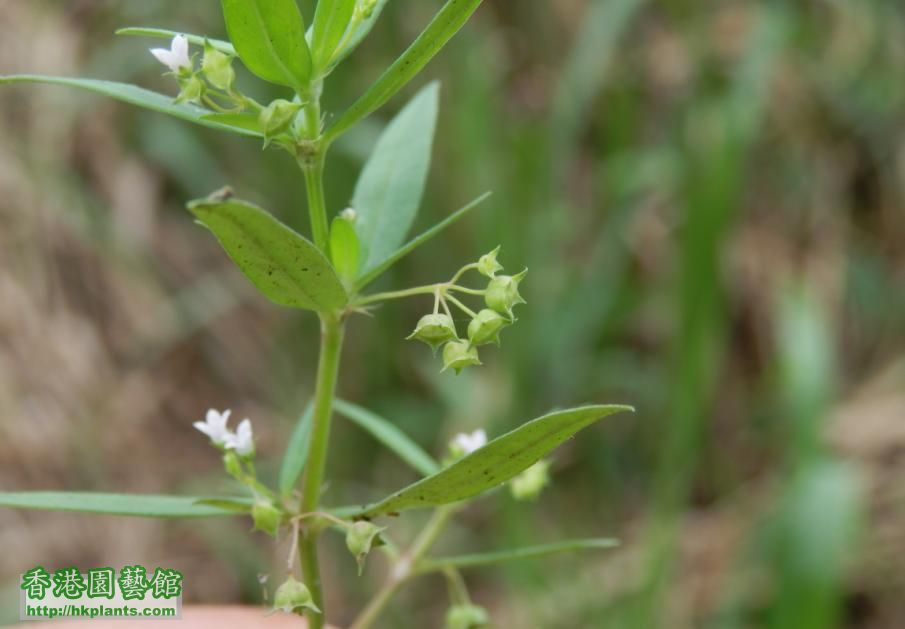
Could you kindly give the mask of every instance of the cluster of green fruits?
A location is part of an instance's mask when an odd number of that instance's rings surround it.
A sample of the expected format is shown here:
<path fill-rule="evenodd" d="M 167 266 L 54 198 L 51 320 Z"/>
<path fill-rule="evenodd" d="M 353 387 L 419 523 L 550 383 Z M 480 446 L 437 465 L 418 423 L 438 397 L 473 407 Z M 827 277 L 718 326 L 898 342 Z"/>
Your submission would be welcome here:
<path fill-rule="evenodd" d="M 442 346 L 443 369 L 454 369 L 458 375 L 465 367 L 481 364 L 477 347 L 492 343 L 500 345 L 499 332 L 516 321 L 513 311 L 514 306 L 526 303 L 519 293 L 519 284 L 527 273 L 527 269 L 513 276 L 497 274 L 504 269 L 497 259 L 499 246 L 493 251 L 482 256 L 478 262 L 464 266 L 449 283 L 436 285 L 434 312 L 421 318 L 412 334 L 408 338 L 422 341 L 435 350 Z M 487 286 L 482 290 L 469 289 L 455 284 L 459 277 L 473 268 L 489 279 Z M 475 313 L 450 293 L 457 292 L 483 296 L 486 307 Z M 467 328 L 467 338 L 460 337 L 447 302 L 451 303 L 471 318 Z M 445 312 L 440 312 L 441 305 Z"/>

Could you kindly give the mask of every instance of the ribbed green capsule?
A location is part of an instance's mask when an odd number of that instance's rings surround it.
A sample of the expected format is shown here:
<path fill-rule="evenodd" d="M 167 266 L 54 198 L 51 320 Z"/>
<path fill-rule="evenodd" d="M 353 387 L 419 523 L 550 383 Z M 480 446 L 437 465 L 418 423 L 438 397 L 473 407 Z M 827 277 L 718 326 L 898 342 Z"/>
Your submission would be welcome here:
<path fill-rule="evenodd" d="M 434 350 L 444 343 L 458 339 L 457 332 L 452 318 L 445 314 L 429 314 L 422 317 L 419 321 L 413 333 L 406 338 L 409 340 L 419 340 L 429 345 Z"/>
<path fill-rule="evenodd" d="M 467 341 L 456 340 L 448 342 L 444 347 L 443 352 L 443 359 L 444 365 L 443 370 L 452 369 L 458 374 L 465 368 L 469 366 L 481 364 L 478 353 L 477 348 L 473 346 Z"/>
<path fill-rule="evenodd" d="M 498 313 L 506 315 L 510 320 L 514 320 L 513 306 L 526 303 L 520 294 L 518 289 L 519 283 L 523 280 L 527 273 L 527 269 L 514 276 L 497 276 L 491 279 L 486 290 L 485 299 L 487 306 Z"/>
<path fill-rule="evenodd" d="M 274 609 L 288 613 L 294 612 L 300 609 L 310 609 L 318 613 L 322 612 L 314 603 L 310 592 L 306 585 L 293 577 L 289 576 L 285 582 L 276 590 L 274 597 Z"/>
<path fill-rule="evenodd" d="M 511 324 L 511 321 L 506 317 L 491 309 L 482 309 L 470 322 L 468 328 L 468 336 L 470 343 L 474 346 L 484 345 L 490 343 L 500 344 L 499 333 L 504 327 Z"/>
<path fill-rule="evenodd" d="M 448 610 L 446 618 L 446 629 L 480 629 L 488 626 L 489 620 L 489 615 L 484 608 L 471 604 L 463 604 L 453 606 Z"/>
<path fill-rule="evenodd" d="M 367 521 L 357 521 L 347 530 L 346 539 L 346 545 L 351 554 L 354 556 L 358 564 L 359 576 L 363 570 L 365 559 L 373 547 L 381 543 L 379 537 L 386 527 L 379 527 Z"/>
<path fill-rule="evenodd" d="M 232 66 L 232 57 L 214 48 L 209 41 L 205 40 L 204 51 L 204 55 L 202 63 L 202 70 L 208 82 L 214 87 L 221 90 L 230 90 L 234 84 L 236 76 L 235 71 Z"/>
<path fill-rule="evenodd" d="M 254 529 L 263 531 L 274 537 L 276 537 L 282 522 L 282 513 L 274 504 L 267 500 L 258 500 L 253 505 L 251 514 L 254 524 Z"/>

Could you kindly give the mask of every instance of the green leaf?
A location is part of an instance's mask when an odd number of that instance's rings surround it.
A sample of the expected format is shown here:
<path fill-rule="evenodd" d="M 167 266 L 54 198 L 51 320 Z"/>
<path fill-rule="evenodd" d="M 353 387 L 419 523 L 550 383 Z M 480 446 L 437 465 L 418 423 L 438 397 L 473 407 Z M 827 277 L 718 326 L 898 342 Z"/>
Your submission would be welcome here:
<path fill-rule="evenodd" d="M 348 287 L 352 285 L 357 276 L 359 266 L 360 244 L 352 222 L 340 216 L 336 216 L 331 223 L 329 244 L 331 259 L 338 274 Z"/>
<path fill-rule="evenodd" d="M 297 422 L 289 441 L 280 469 L 278 484 L 281 495 L 286 496 L 290 495 L 302 474 L 307 460 L 313 416 L 313 405 L 309 403 Z"/>
<path fill-rule="evenodd" d="M 314 18 L 311 43 L 311 54 L 316 68 L 324 70 L 341 42 L 349 24 L 355 8 L 357 0 L 318 0 Z"/>
<path fill-rule="evenodd" d="M 258 135 L 263 135 L 258 114 L 252 113 L 213 113 L 204 116 L 202 120 L 213 122 L 230 127 L 252 132 Z"/>
<path fill-rule="evenodd" d="M 358 517 L 372 517 L 414 508 L 434 507 L 465 500 L 502 484 L 537 462 L 552 450 L 580 430 L 611 414 L 623 411 L 633 411 L 632 407 L 619 405 L 596 405 L 554 412 L 531 421 L 492 441 L 439 472 L 419 481 L 360 511 Z"/>
<path fill-rule="evenodd" d="M 184 35 L 191 44 L 203 47 L 206 39 L 216 50 L 236 57 L 237 53 L 234 47 L 230 42 L 216 39 L 206 38 L 203 36 L 195 35 L 166 29 L 137 27 L 125 27 L 115 31 L 115 35 L 147 37 L 163 39 L 171 39 L 178 35 Z"/>
<path fill-rule="evenodd" d="M 325 141 L 329 142 L 381 106 L 415 76 L 464 24 L 480 4 L 482 0 L 448 0 L 431 22 L 412 44 L 377 80 L 351 107 L 341 114 L 325 133 Z"/>
<path fill-rule="evenodd" d="M 335 400 L 334 409 L 340 414 L 351 420 L 370 434 L 414 469 L 427 476 L 437 473 L 440 469 L 439 464 L 419 446 L 397 427 L 386 419 L 364 408 L 342 400 Z"/>
<path fill-rule="evenodd" d="M 355 226 L 362 246 L 362 268 L 365 273 L 381 264 L 403 243 L 415 217 L 422 198 L 428 172 L 438 107 L 438 84 L 433 82 L 420 91 L 392 120 L 381 135 L 356 184 L 351 204 L 358 216 Z"/>
<path fill-rule="evenodd" d="M 200 222 L 213 232 L 229 256 L 256 287 L 273 302 L 285 306 L 325 312 L 342 308 L 347 300 L 345 290 L 328 260 L 312 243 L 260 208 L 241 200 L 212 198 L 191 202 L 188 207 Z"/>
<path fill-rule="evenodd" d="M 301 93 L 305 91 L 311 74 L 311 57 L 306 40 L 303 19 L 295 0 L 221 0 L 222 7 L 229 36 L 240 58 L 249 70 L 266 81 L 290 87 Z"/>
<path fill-rule="evenodd" d="M 228 498 L 150 495 L 134 494 L 115 494 L 88 492 L 69 492 L 38 491 L 34 492 L 0 492 L 0 506 L 16 508 L 61 511 L 71 511 L 100 514 L 169 518 L 181 518 L 233 516 L 238 513 L 235 509 L 216 504 L 217 501 L 225 501 L 233 504 L 246 502 L 241 498 Z M 212 501 L 212 504 L 201 504 L 205 501 Z"/>
<path fill-rule="evenodd" d="M 400 259 L 441 232 L 448 227 L 456 222 L 489 197 L 492 193 L 488 191 L 454 212 L 444 219 L 402 246 L 390 255 L 382 262 L 367 272 L 363 273 L 356 284 L 355 292 L 359 291 L 382 274 Z"/>
<path fill-rule="evenodd" d="M 572 540 L 554 543 L 486 553 L 426 559 L 418 568 L 417 572 L 422 573 L 453 568 L 459 569 L 496 564 L 516 560 L 537 558 L 560 553 L 600 549 L 610 549 L 619 546 L 619 541 L 611 538 L 594 538 L 592 539 Z"/>
<path fill-rule="evenodd" d="M 73 87 L 94 92 L 137 106 L 173 116 L 177 118 L 215 129 L 253 137 L 263 137 L 261 133 L 245 128 L 225 124 L 208 118 L 213 112 L 191 104 L 177 104 L 172 97 L 151 91 L 129 84 L 100 80 L 36 75 L 13 75 L 0 78 L 0 84 L 27 83 L 38 83 Z"/>

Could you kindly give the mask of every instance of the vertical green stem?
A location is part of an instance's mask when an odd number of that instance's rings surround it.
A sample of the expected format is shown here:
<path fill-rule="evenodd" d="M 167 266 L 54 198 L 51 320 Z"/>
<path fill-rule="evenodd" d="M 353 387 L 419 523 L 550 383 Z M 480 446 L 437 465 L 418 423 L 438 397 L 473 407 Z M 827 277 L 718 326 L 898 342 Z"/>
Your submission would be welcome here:
<path fill-rule="evenodd" d="M 322 85 L 319 81 L 310 86 L 309 91 L 303 98 L 307 101 L 303 109 L 303 125 L 301 130 L 304 141 L 299 146 L 298 162 L 304 173 L 308 203 L 309 215 L 314 243 L 323 252 L 327 253 L 328 233 L 328 225 L 323 180 L 326 146 L 322 138 L 320 97 Z"/>
<path fill-rule="evenodd" d="M 321 314 L 321 343 L 314 402 L 312 430 L 302 490 L 301 513 L 317 511 L 327 458 L 332 410 L 338 372 L 344 331 L 342 322 L 336 314 Z M 317 543 L 318 531 L 311 527 L 303 527 L 300 533 L 299 546 L 302 571 L 305 582 L 311 592 L 313 601 L 321 610 L 325 610 L 317 554 Z M 324 615 L 308 612 L 309 629 L 321 629 L 324 625 Z"/>
<path fill-rule="evenodd" d="M 314 243 L 321 251 L 327 253 L 328 233 L 328 225 L 323 180 L 325 151 L 317 150 L 316 152 L 299 159 L 305 178 L 311 226 Z"/>

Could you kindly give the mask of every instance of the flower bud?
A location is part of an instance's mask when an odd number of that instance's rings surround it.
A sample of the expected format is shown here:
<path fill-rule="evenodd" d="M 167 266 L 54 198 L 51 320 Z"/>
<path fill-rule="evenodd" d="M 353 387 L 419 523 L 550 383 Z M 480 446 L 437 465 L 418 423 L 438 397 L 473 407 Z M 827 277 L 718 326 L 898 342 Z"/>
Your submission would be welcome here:
<path fill-rule="evenodd" d="M 199 103 L 204 91 L 204 85 L 200 79 L 194 75 L 180 79 L 181 90 L 176 99 L 176 103 Z"/>
<path fill-rule="evenodd" d="M 513 496 L 516 500 L 524 501 L 536 499 L 544 488 L 550 483 L 549 471 L 550 462 L 545 460 L 540 460 L 517 476 L 510 481 L 510 489 Z"/>
<path fill-rule="evenodd" d="M 276 590 L 274 597 L 274 610 L 278 610 L 289 613 L 306 608 L 321 614 L 320 610 L 314 603 L 310 591 L 304 584 L 290 575 L 285 582 Z"/>
<path fill-rule="evenodd" d="M 362 0 L 358 7 L 361 13 L 362 19 L 369 19 L 373 13 L 374 10 L 377 4 L 377 0 Z"/>
<path fill-rule="evenodd" d="M 270 103 L 259 115 L 259 123 L 267 140 L 290 129 L 296 115 L 302 106 L 300 103 L 293 103 L 284 99 L 277 99 Z"/>
<path fill-rule="evenodd" d="M 481 364 L 478 353 L 477 348 L 466 341 L 455 340 L 449 342 L 444 346 L 443 353 L 443 360 L 444 364 L 443 371 L 450 368 L 454 369 L 458 375 L 461 370 L 468 366 Z"/>
<path fill-rule="evenodd" d="M 487 626 L 489 622 L 489 616 L 486 610 L 482 607 L 471 604 L 459 604 L 451 607 L 448 611 L 446 618 L 446 629 L 479 629 Z"/>
<path fill-rule="evenodd" d="M 372 547 L 380 543 L 380 533 L 385 530 L 385 527 L 379 527 L 367 521 L 362 520 L 355 523 L 348 528 L 346 538 L 346 546 L 355 558 L 358 564 L 359 575 L 361 575 L 364 565 L 365 560 Z"/>
<path fill-rule="evenodd" d="M 244 475 L 238 455 L 233 450 L 227 450 L 223 456 L 223 461 L 224 467 L 227 473 L 234 478 L 241 481 Z"/>
<path fill-rule="evenodd" d="M 419 340 L 429 345 L 435 350 L 440 345 L 448 341 L 456 340 L 458 337 L 456 329 L 452 318 L 445 314 L 430 314 L 422 317 L 419 321 L 413 333 L 406 338 L 410 340 L 414 339 Z"/>
<path fill-rule="evenodd" d="M 348 207 L 340 212 L 340 216 L 345 220 L 353 224 L 357 221 L 358 215 L 355 209 L 351 207 Z"/>
<path fill-rule="evenodd" d="M 473 346 L 478 346 L 490 343 L 500 344 L 499 335 L 500 330 L 504 327 L 511 324 L 511 321 L 502 315 L 495 311 L 490 309 L 481 309 L 468 325 L 468 338 Z"/>
<path fill-rule="evenodd" d="M 488 442 L 486 433 L 484 429 L 479 429 L 469 433 L 458 433 L 449 443 L 449 453 L 452 461 L 459 459 L 485 446 Z"/>
<path fill-rule="evenodd" d="M 499 246 L 491 252 L 482 256 L 481 257 L 478 262 L 478 271 L 487 277 L 492 278 L 496 275 L 496 272 L 503 270 L 502 265 L 496 260 L 501 247 Z"/>
<path fill-rule="evenodd" d="M 526 303 L 519 293 L 518 286 L 528 271 L 526 270 L 514 276 L 495 276 L 489 283 L 485 295 L 485 301 L 488 307 L 502 314 L 507 315 L 510 319 L 514 319 L 512 309 L 516 305 Z"/>
<path fill-rule="evenodd" d="M 232 67 L 232 57 L 219 51 L 211 45 L 209 41 L 205 40 L 204 53 L 202 65 L 202 69 L 209 83 L 217 89 L 226 90 L 231 89 L 236 77 L 234 69 Z"/>
<path fill-rule="evenodd" d="M 282 522 L 282 512 L 271 502 L 267 500 L 259 499 L 253 505 L 251 514 L 254 522 L 254 529 L 264 531 L 275 538 Z"/>

